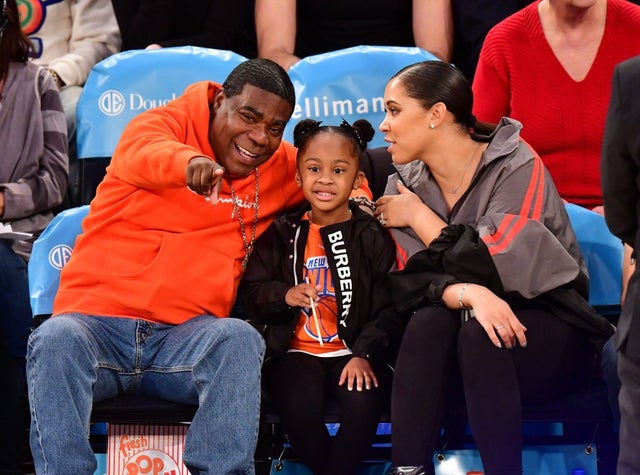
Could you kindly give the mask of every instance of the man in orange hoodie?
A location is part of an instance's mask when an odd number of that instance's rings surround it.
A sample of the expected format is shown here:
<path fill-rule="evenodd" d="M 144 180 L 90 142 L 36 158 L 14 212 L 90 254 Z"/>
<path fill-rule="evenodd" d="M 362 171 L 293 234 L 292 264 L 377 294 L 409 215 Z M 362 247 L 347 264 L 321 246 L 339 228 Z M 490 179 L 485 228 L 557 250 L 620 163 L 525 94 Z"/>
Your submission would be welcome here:
<path fill-rule="evenodd" d="M 53 316 L 33 332 L 29 341 L 28 366 L 29 398 L 32 412 L 31 447 L 38 475 L 92 475 L 97 465 L 88 438 L 92 402 L 131 392 L 200 405 L 186 437 L 184 460 L 192 475 L 252 474 L 260 406 L 260 370 L 265 346 L 261 337 L 246 321 L 229 317 L 235 300 L 238 283 L 255 240 L 281 211 L 304 200 L 295 182 L 295 148 L 280 139 L 295 105 L 294 88 L 285 70 L 265 58 L 241 62 L 230 74 L 222 86 L 205 81 L 191 85 L 179 99 L 135 117 L 124 132 L 85 221 L 70 261 L 63 270 Z"/>

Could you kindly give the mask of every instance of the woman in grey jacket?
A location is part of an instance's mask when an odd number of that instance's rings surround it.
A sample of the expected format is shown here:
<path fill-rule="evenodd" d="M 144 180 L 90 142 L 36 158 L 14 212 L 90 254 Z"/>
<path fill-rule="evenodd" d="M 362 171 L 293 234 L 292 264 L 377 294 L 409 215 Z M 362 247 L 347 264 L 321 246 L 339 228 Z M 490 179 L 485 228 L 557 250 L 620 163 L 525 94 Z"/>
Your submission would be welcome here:
<path fill-rule="evenodd" d="M 398 72 L 387 84 L 384 97 L 387 113 L 381 127 L 398 173 L 390 178 L 385 195 L 377 201 L 376 215 L 405 251 L 406 265 L 390 277 L 396 308 L 411 316 L 398 355 L 392 390 L 392 456 L 395 474 L 433 472 L 432 458 L 440 431 L 448 390 L 455 374 L 460 372 L 471 429 L 487 475 L 522 474 L 521 405 L 557 397 L 586 381 L 594 348 L 601 345 L 614 329 L 587 304 L 588 276 L 564 205 L 538 155 L 519 138 L 520 123 L 504 117 L 497 127 L 478 122 L 472 114 L 473 92 L 461 72 L 448 63 L 428 61 L 412 65 Z"/>

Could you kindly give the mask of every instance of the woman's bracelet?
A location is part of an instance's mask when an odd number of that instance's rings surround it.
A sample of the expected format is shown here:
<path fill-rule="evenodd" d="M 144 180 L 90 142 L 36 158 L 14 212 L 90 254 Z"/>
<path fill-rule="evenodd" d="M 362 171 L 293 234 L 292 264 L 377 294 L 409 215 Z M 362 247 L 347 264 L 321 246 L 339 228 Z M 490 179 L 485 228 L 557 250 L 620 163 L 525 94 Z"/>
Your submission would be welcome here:
<path fill-rule="evenodd" d="M 472 283 L 466 283 L 461 289 L 458 295 L 458 300 L 459 308 L 462 310 L 467 310 L 471 308 L 471 307 L 466 306 L 463 301 L 463 296 L 465 292 L 471 284 Z"/>

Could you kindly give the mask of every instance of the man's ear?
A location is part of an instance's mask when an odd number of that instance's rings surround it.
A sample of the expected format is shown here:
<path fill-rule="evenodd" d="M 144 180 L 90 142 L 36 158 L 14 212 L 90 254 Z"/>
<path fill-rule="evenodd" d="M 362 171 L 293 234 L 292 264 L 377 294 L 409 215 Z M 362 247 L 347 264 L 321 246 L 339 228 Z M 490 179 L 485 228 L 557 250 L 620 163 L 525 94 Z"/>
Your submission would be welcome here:
<path fill-rule="evenodd" d="M 216 112 L 220 107 L 222 103 L 226 97 L 222 88 L 220 88 L 216 93 L 214 97 L 213 104 L 213 111 Z"/>

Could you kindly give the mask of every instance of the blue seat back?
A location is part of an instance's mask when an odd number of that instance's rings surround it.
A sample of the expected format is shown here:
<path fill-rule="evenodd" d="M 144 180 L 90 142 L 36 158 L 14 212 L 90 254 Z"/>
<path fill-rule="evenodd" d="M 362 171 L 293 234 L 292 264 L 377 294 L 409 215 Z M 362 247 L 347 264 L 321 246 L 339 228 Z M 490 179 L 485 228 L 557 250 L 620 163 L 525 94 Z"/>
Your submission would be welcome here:
<path fill-rule="evenodd" d="M 611 234 L 602 215 L 574 204 L 567 203 L 566 208 L 568 213 L 582 253 L 587 264 L 590 280 L 590 296 L 589 301 L 591 305 L 608 313 L 609 310 L 614 311 L 619 308 L 622 282 L 622 265 L 624 248 L 620 239 Z"/>
<path fill-rule="evenodd" d="M 58 288 L 60 272 L 70 258 L 77 235 L 82 231 L 82 221 L 88 212 L 89 206 L 83 206 L 75 208 L 67 209 L 56 215 L 43 232 L 34 243 L 28 266 L 28 271 L 30 299 L 33 315 L 48 315 L 52 313 L 53 301 Z"/>
<path fill-rule="evenodd" d="M 324 121 L 327 125 L 337 125 L 343 117 L 351 123 L 357 119 L 363 118 L 369 120 L 376 131 L 384 116 L 383 94 L 387 81 L 404 66 L 426 60 L 438 60 L 431 53 L 415 47 L 358 46 L 307 57 L 294 64 L 288 71 L 296 90 L 296 106 L 292 118 L 285 131 L 284 139 L 292 142 L 294 126 L 301 120 L 308 118 Z M 384 146 L 383 135 L 377 132 L 370 147 Z"/>
<path fill-rule="evenodd" d="M 111 157 L 117 143 L 124 128 L 133 117 L 146 110 L 161 105 L 182 94 L 185 88 L 192 83 L 203 80 L 223 82 L 232 69 L 247 59 L 233 52 L 189 46 L 151 50 L 133 50 L 114 54 L 94 66 L 86 82 L 77 107 L 77 136 L 78 158 Z"/>

